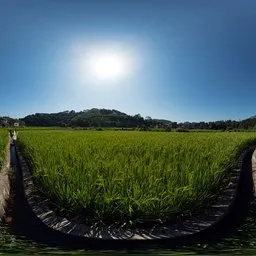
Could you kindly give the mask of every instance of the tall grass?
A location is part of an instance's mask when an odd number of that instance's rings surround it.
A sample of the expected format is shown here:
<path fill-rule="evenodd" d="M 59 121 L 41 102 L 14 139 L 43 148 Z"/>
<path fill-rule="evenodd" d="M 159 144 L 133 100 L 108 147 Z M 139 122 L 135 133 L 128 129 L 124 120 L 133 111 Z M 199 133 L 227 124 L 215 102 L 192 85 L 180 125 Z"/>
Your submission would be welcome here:
<path fill-rule="evenodd" d="M 210 202 L 220 189 L 228 183 L 229 170 L 236 166 L 237 159 L 242 150 L 250 143 L 256 143 L 256 133 L 177 133 L 137 132 L 106 131 L 104 132 L 72 131 L 24 131 L 19 134 L 18 144 L 32 169 L 37 185 L 62 209 L 85 216 L 88 223 L 101 221 L 107 223 L 111 222 L 144 221 L 154 219 L 160 219 L 165 222 L 169 217 L 179 213 L 190 213 Z"/>
<path fill-rule="evenodd" d="M 1 168 L 4 162 L 6 154 L 6 148 L 8 141 L 8 134 L 7 130 L 3 130 L 5 129 L 1 130 L 0 131 L 0 171 L 1 169 Z"/>

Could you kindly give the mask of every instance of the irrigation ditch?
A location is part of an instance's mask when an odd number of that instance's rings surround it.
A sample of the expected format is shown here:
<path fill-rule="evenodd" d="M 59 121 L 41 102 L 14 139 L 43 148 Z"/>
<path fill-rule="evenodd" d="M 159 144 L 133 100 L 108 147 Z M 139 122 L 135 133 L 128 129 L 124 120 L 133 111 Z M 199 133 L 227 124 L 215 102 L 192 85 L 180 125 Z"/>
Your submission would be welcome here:
<path fill-rule="evenodd" d="M 71 248 L 106 249 L 110 249 L 135 248 L 133 247 L 146 248 L 160 246 L 164 248 L 174 247 L 185 244 L 192 244 L 196 241 L 204 241 L 209 240 L 213 241 L 228 233 L 231 233 L 234 228 L 243 221 L 247 213 L 248 206 L 255 194 L 256 178 L 256 153 L 255 146 L 248 147 L 240 156 L 238 160 L 237 168 L 232 170 L 230 183 L 223 191 L 214 204 L 197 215 L 192 217 L 184 222 L 173 224 L 169 226 L 158 226 L 154 228 L 120 229 L 108 227 L 102 228 L 91 227 L 81 224 L 71 222 L 63 217 L 57 216 L 55 212 L 50 208 L 48 199 L 42 197 L 34 185 L 32 176 L 26 161 L 20 153 L 17 147 L 14 145 L 8 148 L 6 168 L 2 168 L 10 175 L 10 166 L 13 172 L 12 189 L 7 185 L 5 190 L 0 187 L 0 198 L 5 197 L 5 203 L 11 195 L 5 191 L 12 191 L 12 202 L 7 213 L 12 220 L 9 224 L 13 234 L 17 235 L 26 239 L 52 246 L 59 246 Z"/>

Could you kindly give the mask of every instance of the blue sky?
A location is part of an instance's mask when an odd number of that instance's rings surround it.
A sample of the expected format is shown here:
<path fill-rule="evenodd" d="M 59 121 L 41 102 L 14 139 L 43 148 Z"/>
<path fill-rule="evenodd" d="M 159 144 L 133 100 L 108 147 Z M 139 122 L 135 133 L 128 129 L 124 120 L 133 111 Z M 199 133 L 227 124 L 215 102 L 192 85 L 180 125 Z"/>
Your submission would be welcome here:
<path fill-rule="evenodd" d="M 42 0 L 34 1 L 0 0 L 0 116 L 5 115 L 19 117 L 38 112 L 55 112 L 67 110 L 74 110 L 78 111 L 95 107 L 115 109 L 131 114 L 141 113 L 144 117 L 148 115 L 154 118 L 163 118 L 175 121 L 205 121 L 225 119 L 243 119 L 256 114 L 256 27 L 256 0 L 217 0 L 213 1 L 167 0 Z M 85 78 L 81 59 L 85 58 L 82 53 L 88 48 L 98 45 L 119 45 L 133 56 L 132 70 L 128 76 L 120 80 L 107 83 L 94 84 Z"/>

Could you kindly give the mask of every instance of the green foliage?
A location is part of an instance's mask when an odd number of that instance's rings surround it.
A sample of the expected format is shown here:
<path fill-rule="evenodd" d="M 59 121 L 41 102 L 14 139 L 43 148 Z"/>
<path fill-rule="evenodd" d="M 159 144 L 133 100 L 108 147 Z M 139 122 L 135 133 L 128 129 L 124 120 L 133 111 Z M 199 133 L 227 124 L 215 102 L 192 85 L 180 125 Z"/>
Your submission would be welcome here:
<path fill-rule="evenodd" d="M 29 115 L 22 119 L 28 126 L 40 126 L 51 127 L 51 126 L 66 127 L 126 127 L 134 128 L 139 127 L 154 127 L 158 125 L 164 127 L 168 124 L 170 124 L 170 121 L 164 120 L 156 120 L 149 118 L 145 119 L 139 114 L 132 116 L 124 113 L 117 110 L 101 109 L 94 108 L 92 109 L 78 112 L 72 111 L 67 111 L 56 113 L 50 113 L 52 114 L 44 113 L 38 113 L 31 115 Z"/>
<path fill-rule="evenodd" d="M 229 170 L 235 167 L 237 159 L 242 150 L 250 143 L 256 143 L 256 133 L 223 132 L 219 133 L 169 133 L 129 131 L 52 131 L 20 131 L 18 144 L 32 169 L 37 184 L 54 202 L 61 209 L 85 216 L 85 222 L 90 223 L 100 222 L 109 223 L 117 222 L 122 223 L 160 219 L 165 222 L 169 217 L 179 213 L 188 214 L 197 210 L 209 203 L 218 193 L 220 188 L 228 184 Z"/>
<path fill-rule="evenodd" d="M 189 132 L 189 130 L 187 129 L 182 128 L 178 128 L 177 130 L 176 128 L 176 132 Z"/>
<path fill-rule="evenodd" d="M 18 121 L 23 122 L 28 126 L 61 127 L 103 127 L 136 128 L 144 131 L 159 129 L 165 131 L 170 131 L 171 129 L 200 130 L 217 130 L 221 131 L 246 130 L 256 130 L 256 120 L 255 116 L 241 121 L 227 120 L 222 120 L 211 122 L 190 122 L 178 123 L 163 119 L 153 119 L 148 116 L 144 118 L 139 114 L 132 116 L 114 109 L 103 109 L 91 108 L 93 109 L 77 112 L 73 111 L 65 111 L 57 113 L 38 113 L 24 117 Z"/>
<path fill-rule="evenodd" d="M 3 129 L 1 129 L 0 132 L 0 171 L 2 166 L 2 165 L 5 159 L 6 152 L 6 148 L 8 141 L 8 134 L 7 130 Z"/>

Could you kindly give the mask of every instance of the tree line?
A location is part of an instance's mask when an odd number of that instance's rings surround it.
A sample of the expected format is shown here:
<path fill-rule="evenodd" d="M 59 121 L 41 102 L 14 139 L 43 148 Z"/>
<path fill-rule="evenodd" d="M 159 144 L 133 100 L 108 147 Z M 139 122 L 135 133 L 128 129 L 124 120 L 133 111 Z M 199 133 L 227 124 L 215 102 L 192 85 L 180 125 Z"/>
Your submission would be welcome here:
<path fill-rule="evenodd" d="M 153 119 L 148 116 L 144 118 L 139 114 L 131 115 L 115 110 L 93 108 L 93 109 L 81 111 L 77 112 L 73 110 L 56 113 L 38 113 L 27 116 L 18 120 L 21 125 L 31 126 L 52 127 L 56 126 L 59 127 L 93 127 L 97 128 L 102 127 L 131 128 L 138 128 L 142 130 L 157 129 L 171 130 L 172 129 L 178 129 L 182 131 L 194 129 L 205 130 L 256 130 L 256 116 L 241 121 L 225 120 L 209 122 L 183 122 L 179 123 L 161 119 Z M 8 118 L 9 123 L 13 123 L 15 120 L 8 117 L 0 118 L 0 122 Z"/>

